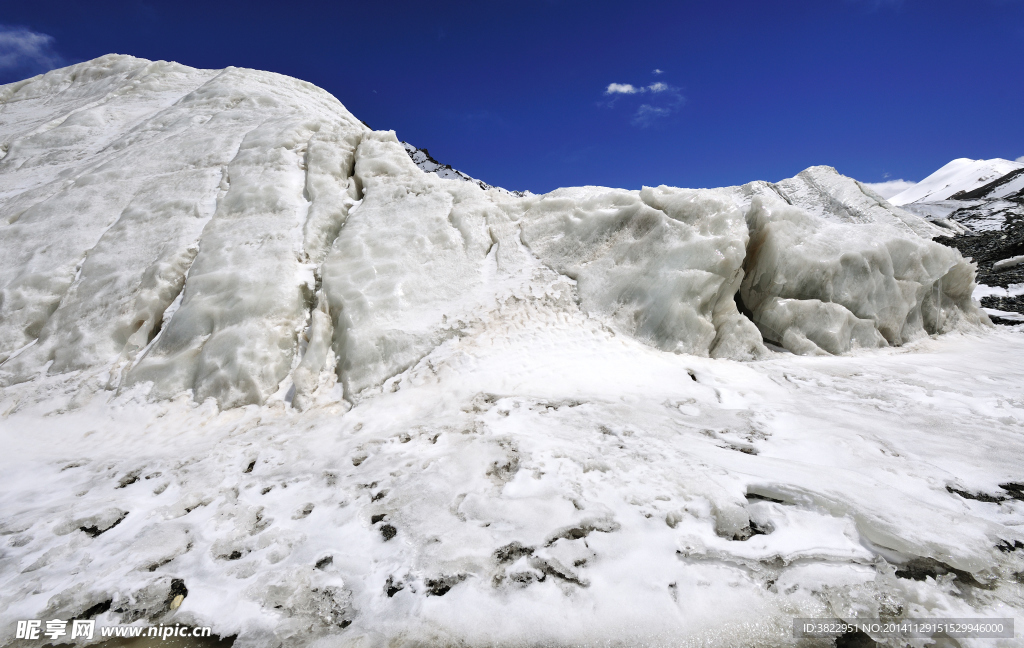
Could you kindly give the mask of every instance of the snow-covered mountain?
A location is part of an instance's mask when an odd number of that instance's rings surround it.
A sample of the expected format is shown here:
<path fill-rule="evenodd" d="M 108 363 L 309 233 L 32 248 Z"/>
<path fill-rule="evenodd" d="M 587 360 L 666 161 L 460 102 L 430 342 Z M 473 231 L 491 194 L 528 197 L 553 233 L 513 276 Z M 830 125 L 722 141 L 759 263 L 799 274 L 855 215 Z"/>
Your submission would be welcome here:
<path fill-rule="evenodd" d="M 959 158 L 950 162 L 915 185 L 890 198 L 889 202 L 895 205 L 902 206 L 912 203 L 934 202 L 958 198 L 958 196 L 974 190 L 1019 169 L 1024 169 L 1024 164 L 1003 159 L 981 160 L 973 160 L 965 158 Z"/>
<path fill-rule="evenodd" d="M 418 168 L 428 173 L 432 173 L 442 178 L 449 179 L 457 179 L 473 183 L 485 190 L 495 189 L 495 187 L 455 169 L 450 165 L 441 164 L 430 155 L 427 149 L 421 149 L 403 141 L 402 145 Z M 528 192 L 511 191 L 498 187 L 499 191 L 506 192 L 522 198 Z"/>
<path fill-rule="evenodd" d="M 934 238 L 952 230 L 895 205 L 829 167 L 813 167 L 788 180 L 715 189 L 576 187 L 539 195 L 498 189 L 445 166 L 387 131 L 371 131 L 322 89 L 278 74 L 232 68 L 214 71 L 111 55 L 0 88 L 0 430 L 5 488 L 0 494 L 0 628 L 14 628 L 17 620 L 95 617 L 101 625 L 136 622 L 208 625 L 240 646 L 365 645 L 792 645 L 793 617 L 1013 616 L 1022 610 L 1022 402 L 1024 340 L 1016 329 L 996 330 L 972 301 L 975 266 Z"/>
<path fill-rule="evenodd" d="M 917 215 L 948 226 L 952 224 L 959 228 L 950 243 L 977 264 L 979 285 L 975 292 L 988 314 L 1000 322 L 1024 322 L 1024 164 L 1001 159 L 989 160 L 958 159 L 949 163 L 917 184 L 889 200 Z"/>

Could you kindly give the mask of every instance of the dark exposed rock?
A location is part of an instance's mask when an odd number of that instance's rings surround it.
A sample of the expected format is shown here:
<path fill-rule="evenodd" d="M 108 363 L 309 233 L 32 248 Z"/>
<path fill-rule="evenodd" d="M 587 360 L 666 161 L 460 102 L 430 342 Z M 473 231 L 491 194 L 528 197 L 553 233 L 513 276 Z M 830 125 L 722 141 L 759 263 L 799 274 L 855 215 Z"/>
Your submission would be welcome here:
<path fill-rule="evenodd" d="M 404 584 L 400 581 L 395 581 L 393 577 L 389 576 L 385 584 L 384 590 L 387 596 L 391 598 L 400 591 L 404 589 Z"/>
<path fill-rule="evenodd" d="M 124 513 L 109 525 L 101 525 L 99 524 L 95 525 L 81 526 L 80 530 L 92 537 L 96 537 L 115 527 L 123 521 L 128 514 L 128 512 L 122 512 Z"/>
<path fill-rule="evenodd" d="M 1011 542 L 1007 540 L 1001 540 L 995 547 L 1004 553 L 1009 553 L 1014 552 L 1020 549 L 1024 549 L 1024 543 L 1019 540 L 1015 540 Z"/>
<path fill-rule="evenodd" d="M 966 499 L 970 499 L 978 501 L 994 503 L 1001 502 L 1008 498 L 990 495 L 985 493 L 973 493 L 952 487 L 947 485 L 946 490 Z"/>
<path fill-rule="evenodd" d="M 989 589 L 989 586 L 978 581 L 973 574 L 956 568 L 932 558 L 919 557 L 897 566 L 895 573 L 896 577 L 919 581 L 923 581 L 929 578 L 937 578 L 951 573 L 956 576 L 956 583 L 959 588 L 967 587 Z"/>
<path fill-rule="evenodd" d="M 315 568 L 320 570 L 324 570 L 328 566 L 333 563 L 333 555 L 328 555 L 318 560 L 315 564 Z"/>
<path fill-rule="evenodd" d="M 510 563 L 514 562 L 523 556 L 533 555 L 534 549 L 523 545 L 517 542 L 513 542 L 495 550 L 494 555 L 495 559 L 500 563 Z"/>
<path fill-rule="evenodd" d="M 466 574 L 457 574 L 455 575 L 446 575 L 435 578 L 426 579 L 424 583 L 426 587 L 428 596 L 443 596 L 453 587 L 467 578 Z"/>
<path fill-rule="evenodd" d="M 1024 501 L 1024 483 L 1009 483 L 999 484 L 999 487 L 1008 493 L 1009 498 Z"/>
<path fill-rule="evenodd" d="M 92 619 L 93 618 L 108 611 L 111 607 L 112 603 L 112 599 L 109 599 L 93 605 L 71 619 L 72 620 Z"/>

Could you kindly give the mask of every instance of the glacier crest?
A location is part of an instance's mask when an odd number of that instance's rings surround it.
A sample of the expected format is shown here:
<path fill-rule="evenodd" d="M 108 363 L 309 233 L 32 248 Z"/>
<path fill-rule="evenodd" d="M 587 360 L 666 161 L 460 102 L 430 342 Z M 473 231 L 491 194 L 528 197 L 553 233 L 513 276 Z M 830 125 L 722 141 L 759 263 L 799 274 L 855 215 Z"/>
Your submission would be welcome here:
<path fill-rule="evenodd" d="M 942 229 L 892 205 L 830 167 L 813 167 L 786 181 L 710 190 L 645 187 L 639 191 L 595 187 L 563 188 L 542 196 L 494 188 L 432 162 L 389 132 L 371 132 L 333 97 L 312 85 L 274 74 L 230 68 L 219 73 L 110 55 L 0 89 L 7 121 L 0 131 L 3 249 L 0 276 L 0 383 L 11 384 L 74 371 L 113 390 L 151 382 L 150 396 L 167 399 L 188 391 L 198 403 L 212 397 L 223 408 L 262 403 L 289 384 L 299 408 L 315 401 L 314 394 L 339 382 L 349 400 L 399 374 L 509 300 L 571 291 L 558 308 L 581 312 L 612 330 L 667 352 L 750 361 L 771 355 L 761 338 L 796 353 L 845 353 L 855 348 L 891 345 L 987 321 L 970 301 L 975 269 L 955 251 L 929 240 Z"/>

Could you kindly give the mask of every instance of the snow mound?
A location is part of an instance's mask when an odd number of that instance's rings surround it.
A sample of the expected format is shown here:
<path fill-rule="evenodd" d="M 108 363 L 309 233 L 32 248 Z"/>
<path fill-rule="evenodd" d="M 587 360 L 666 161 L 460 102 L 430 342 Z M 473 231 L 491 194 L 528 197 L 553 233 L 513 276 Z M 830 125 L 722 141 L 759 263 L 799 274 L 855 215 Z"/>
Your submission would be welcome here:
<path fill-rule="evenodd" d="M 407 369 L 472 319 L 474 311 L 492 301 L 506 274 L 516 272 L 516 267 L 498 269 L 497 233 L 504 215 L 477 184 L 421 172 L 412 162 L 392 132 L 369 133 L 358 147 L 355 178 L 364 193 L 322 267 L 323 291 L 334 320 L 334 344 L 338 371 L 349 394 L 380 384 L 389 377 Z M 503 247 L 514 245 L 506 234 Z"/>
<path fill-rule="evenodd" d="M 123 384 L 153 380 L 158 396 L 191 389 L 199 401 L 211 396 L 226 406 L 261 401 L 288 374 L 306 314 L 306 237 L 314 251 L 323 246 L 316 229 L 338 230 L 337 218 L 310 207 L 316 186 L 307 187 L 310 165 L 320 164 L 319 146 L 347 149 L 365 128 L 333 97 L 309 84 L 271 73 L 231 69 L 217 73 L 121 57 L 106 57 L 43 76 L 11 93 L 6 104 L 22 111 L 47 100 L 34 86 L 65 87 L 61 95 L 82 95 L 92 101 L 60 117 L 46 134 L 33 127 L 12 135 L 0 178 L 15 195 L 5 204 L 5 248 L 0 311 L 0 350 L 5 358 L 34 340 L 34 344 L 2 368 L 8 383 L 31 379 L 43 366 L 51 374 L 105 366 L 113 373 L 107 386 L 119 387 L 122 375 L 145 348 L 145 357 L 125 374 Z M 346 183 L 349 168 L 328 155 L 324 163 Z M 45 144 L 70 129 L 59 141 L 72 151 L 54 157 Z M 133 108 L 131 124 L 108 116 L 126 114 L 125 104 Z M 180 295 L 180 304 L 163 326 L 166 313 Z M 103 94 L 83 90 L 101 82 Z M 57 175 L 46 185 L 32 186 L 48 175 Z"/>
<path fill-rule="evenodd" d="M 890 198 L 889 202 L 895 205 L 904 205 L 917 202 L 935 202 L 949 199 L 958 193 L 972 191 L 1017 169 L 1024 168 L 1024 164 L 998 158 L 990 160 L 973 160 L 966 158 L 960 158 L 951 161 L 915 185 Z"/>

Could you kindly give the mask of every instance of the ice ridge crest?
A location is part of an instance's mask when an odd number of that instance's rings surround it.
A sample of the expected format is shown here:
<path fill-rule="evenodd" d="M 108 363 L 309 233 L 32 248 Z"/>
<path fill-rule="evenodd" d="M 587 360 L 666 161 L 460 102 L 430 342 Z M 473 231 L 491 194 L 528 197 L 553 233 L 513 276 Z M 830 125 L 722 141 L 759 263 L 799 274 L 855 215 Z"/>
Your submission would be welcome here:
<path fill-rule="evenodd" d="M 63 374 L 99 389 L 121 390 L 145 383 L 157 399 L 189 392 L 197 402 L 212 398 L 223 408 L 262 403 L 283 388 L 298 408 L 337 383 L 349 401 L 413 366 L 433 349 L 466 330 L 505 300 L 571 294 L 563 309 L 578 310 L 612 330 L 667 352 L 751 361 L 769 356 L 765 341 L 803 355 L 891 345 L 988 321 L 971 302 L 975 268 L 956 251 L 930 240 L 943 230 L 891 204 L 829 167 L 813 167 L 786 181 L 710 190 L 646 187 L 639 191 L 593 187 L 565 188 L 541 196 L 498 189 L 445 166 L 387 131 L 370 131 L 329 94 L 307 83 L 267 72 L 238 69 L 211 71 L 112 55 L 3 87 L 0 175 L 3 252 L 0 272 L 0 383 L 8 385 Z"/>

